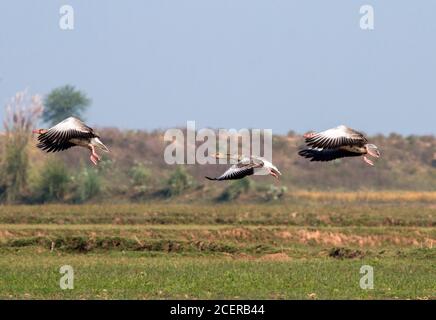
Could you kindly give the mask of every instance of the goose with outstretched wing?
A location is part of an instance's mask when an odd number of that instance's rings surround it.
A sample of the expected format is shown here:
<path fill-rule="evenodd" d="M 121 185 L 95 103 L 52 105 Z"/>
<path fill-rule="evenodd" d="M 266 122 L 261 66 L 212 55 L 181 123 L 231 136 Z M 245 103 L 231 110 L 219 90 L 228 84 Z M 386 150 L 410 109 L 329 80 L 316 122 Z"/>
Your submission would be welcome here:
<path fill-rule="evenodd" d="M 306 133 L 304 136 L 307 147 L 299 151 L 300 156 L 310 159 L 310 161 L 329 161 L 341 158 L 363 156 L 363 160 L 372 167 L 374 164 L 372 160 L 368 159 L 367 155 L 377 158 L 381 157 L 377 146 L 373 144 L 369 144 L 367 138 L 361 133 L 348 127 L 342 125 L 335 128 L 324 131 L 319 133 L 313 132 Z"/>
<path fill-rule="evenodd" d="M 229 155 L 225 156 L 220 153 L 212 155 L 218 159 L 222 158 L 233 159 L 238 162 L 233 165 L 220 176 L 215 178 L 207 177 L 206 175 L 206 179 L 219 181 L 226 180 L 232 180 L 241 179 L 247 176 L 253 175 L 255 172 L 256 174 L 271 175 L 278 179 L 281 174 L 277 167 L 270 162 L 263 158 L 259 157 L 252 156 L 248 157 L 242 157 L 240 156 L 236 157 Z"/>
<path fill-rule="evenodd" d="M 65 150 L 75 146 L 85 147 L 91 151 L 90 159 L 93 164 L 97 165 L 101 158 L 96 152 L 96 147 L 106 152 L 110 150 L 101 142 L 100 137 L 93 129 L 85 124 L 80 120 L 74 117 L 70 117 L 55 125 L 49 129 L 42 129 L 34 130 L 33 133 L 39 134 L 37 147 L 47 152 L 57 152 Z"/>

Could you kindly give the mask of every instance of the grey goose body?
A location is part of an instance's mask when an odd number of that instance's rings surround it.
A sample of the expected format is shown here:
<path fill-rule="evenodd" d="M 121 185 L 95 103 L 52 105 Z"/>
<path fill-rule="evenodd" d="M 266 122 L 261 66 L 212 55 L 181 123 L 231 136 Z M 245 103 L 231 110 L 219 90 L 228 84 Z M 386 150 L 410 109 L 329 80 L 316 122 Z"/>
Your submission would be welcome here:
<path fill-rule="evenodd" d="M 95 131 L 80 120 L 74 117 L 70 117 L 55 125 L 49 129 L 41 129 L 35 130 L 32 132 L 39 134 L 37 147 L 46 152 L 58 152 L 63 151 L 75 146 L 85 147 L 91 151 L 90 160 L 96 165 L 101 160 L 100 156 L 96 153 L 96 147 L 106 152 L 110 150 L 101 142 L 100 137 Z"/>
<path fill-rule="evenodd" d="M 281 174 L 277 167 L 267 160 L 260 157 L 250 156 L 245 157 L 239 156 L 238 157 L 229 155 L 225 156 L 220 153 L 213 155 L 216 159 L 222 158 L 228 158 L 238 161 L 225 171 L 221 176 L 214 178 L 205 176 L 207 179 L 212 180 L 218 181 L 229 180 L 234 180 L 241 179 L 247 176 L 253 175 L 256 172 L 265 175 L 271 175 L 278 179 Z"/>
<path fill-rule="evenodd" d="M 342 125 L 319 133 L 314 132 L 310 132 L 304 135 L 306 147 L 299 151 L 299 155 L 312 161 L 330 161 L 341 158 L 354 157 L 363 156 L 363 160 L 368 164 L 372 166 L 374 164 L 372 160 L 368 159 L 367 154 L 376 158 L 380 157 L 380 153 L 377 146 L 370 144 L 365 136 L 360 132 Z"/>

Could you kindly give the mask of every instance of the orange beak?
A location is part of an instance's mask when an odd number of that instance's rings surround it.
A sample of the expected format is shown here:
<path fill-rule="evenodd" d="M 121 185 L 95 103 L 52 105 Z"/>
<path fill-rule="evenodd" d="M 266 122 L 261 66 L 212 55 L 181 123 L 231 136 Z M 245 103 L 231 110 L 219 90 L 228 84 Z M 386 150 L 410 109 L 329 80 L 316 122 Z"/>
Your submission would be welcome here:
<path fill-rule="evenodd" d="M 270 171 L 270 175 L 271 175 L 277 179 L 279 179 L 279 173 L 277 172 L 273 169 Z"/>

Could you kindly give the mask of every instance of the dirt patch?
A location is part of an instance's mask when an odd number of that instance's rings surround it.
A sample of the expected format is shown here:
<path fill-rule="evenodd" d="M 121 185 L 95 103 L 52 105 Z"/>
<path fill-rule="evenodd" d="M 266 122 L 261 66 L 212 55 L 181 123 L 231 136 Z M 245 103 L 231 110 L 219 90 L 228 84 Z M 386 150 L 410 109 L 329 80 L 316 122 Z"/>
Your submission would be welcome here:
<path fill-rule="evenodd" d="M 232 228 L 234 229 L 224 230 L 218 233 L 221 235 L 227 237 L 238 239 L 250 239 L 252 236 L 251 232 L 249 230 L 242 228 Z"/>
<path fill-rule="evenodd" d="M 262 256 L 259 260 L 264 261 L 290 261 L 291 259 L 287 254 L 283 253 L 275 253 L 273 254 L 267 254 Z"/>
<path fill-rule="evenodd" d="M 295 236 L 292 232 L 288 231 L 280 231 L 276 233 L 276 237 L 277 236 L 282 239 L 286 239 L 287 240 L 295 238 Z"/>
<path fill-rule="evenodd" d="M 282 231 L 276 234 L 280 238 L 288 240 L 294 240 L 306 244 L 310 244 L 312 243 L 329 245 L 339 247 L 346 245 L 356 245 L 360 247 L 375 246 L 379 246 L 388 243 L 396 245 L 421 246 L 432 247 L 434 240 L 426 237 L 425 241 L 421 241 L 413 237 L 404 237 L 396 235 L 365 235 L 365 236 L 353 234 L 349 235 L 339 232 L 328 232 L 317 230 L 307 230 L 303 229 L 292 233 L 288 231 Z"/>
<path fill-rule="evenodd" d="M 374 246 L 378 242 L 371 236 L 367 236 L 363 237 L 352 235 L 346 235 L 342 233 L 336 232 L 322 232 L 318 230 L 313 231 L 307 230 L 300 230 L 297 232 L 299 237 L 299 241 L 305 243 L 309 243 L 313 242 L 318 243 L 322 243 L 328 245 L 339 246 L 350 243 L 357 244 L 361 246 L 366 245 Z"/>
<path fill-rule="evenodd" d="M 12 233 L 6 230 L 0 230 L 0 239 L 4 239 L 13 238 L 15 235 Z"/>

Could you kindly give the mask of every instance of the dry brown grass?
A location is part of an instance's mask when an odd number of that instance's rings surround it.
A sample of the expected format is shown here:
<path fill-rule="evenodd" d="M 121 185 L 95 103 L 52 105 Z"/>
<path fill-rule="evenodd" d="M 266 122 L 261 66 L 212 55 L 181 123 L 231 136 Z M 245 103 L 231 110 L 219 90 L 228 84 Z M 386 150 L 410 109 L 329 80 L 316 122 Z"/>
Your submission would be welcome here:
<path fill-rule="evenodd" d="M 336 201 L 353 202 L 358 201 L 381 202 L 434 202 L 436 205 L 436 192 L 425 192 L 403 191 L 369 191 L 347 192 L 330 192 L 308 191 L 297 191 L 290 194 L 291 196 L 301 198 L 318 201 Z"/>

